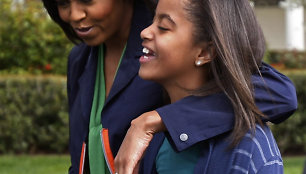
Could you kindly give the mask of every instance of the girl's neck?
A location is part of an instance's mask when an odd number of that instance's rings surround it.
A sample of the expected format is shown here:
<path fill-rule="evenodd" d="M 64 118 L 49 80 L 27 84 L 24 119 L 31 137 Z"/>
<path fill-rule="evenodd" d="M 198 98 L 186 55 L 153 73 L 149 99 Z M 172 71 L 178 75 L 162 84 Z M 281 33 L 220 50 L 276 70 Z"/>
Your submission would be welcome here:
<path fill-rule="evenodd" d="M 182 89 L 168 89 L 170 88 L 166 89 L 166 90 L 168 94 L 170 99 L 170 103 L 174 103 L 179 100 L 190 95 L 190 92 L 186 90 Z"/>
<path fill-rule="evenodd" d="M 175 83 L 171 85 L 170 84 L 164 85 L 163 86 L 167 92 L 169 96 L 171 103 L 173 103 L 186 97 L 192 95 L 194 91 L 198 90 L 206 83 L 199 83 L 195 82 L 195 83 L 186 85 L 180 85 L 179 83 Z"/>
<path fill-rule="evenodd" d="M 173 103 L 183 98 L 194 94 L 195 91 L 199 90 L 205 86 L 208 82 L 208 72 L 207 74 L 208 69 L 203 68 L 198 70 L 198 72 L 194 73 L 186 78 L 178 80 L 166 80 L 162 82 L 158 82 L 165 88 L 169 96 L 171 103 Z"/>

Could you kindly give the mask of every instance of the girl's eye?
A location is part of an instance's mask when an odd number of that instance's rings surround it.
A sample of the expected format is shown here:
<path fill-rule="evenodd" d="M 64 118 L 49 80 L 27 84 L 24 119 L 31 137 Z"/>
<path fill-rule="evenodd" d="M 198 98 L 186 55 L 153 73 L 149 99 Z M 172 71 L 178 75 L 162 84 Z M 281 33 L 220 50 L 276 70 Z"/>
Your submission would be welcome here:
<path fill-rule="evenodd" d="M 168 31 L 169 29 L 164 27 L 158 26 L 158 29 L 164 31 Z"/>
<path fill-rule="evenodd" d="M 64 7 L 69 5 L 70 1 L 68 0 L 58 0 L 56 1 L 58 6 L 60 7 Z"/>
<path fill-rule="evenodd" d="M 61 7 L 65 7 L 69 5 L 70 4 L 70 0 L 56 0 L 58 6 Z M 86 4 L 90 3 L 94 0 L 79 0 L 79 2 Z"/>
<path fill-rule="evenodd" d="M 84 3 L 89 3 L 93 1 L 94 0 L 79 0 Z"/>

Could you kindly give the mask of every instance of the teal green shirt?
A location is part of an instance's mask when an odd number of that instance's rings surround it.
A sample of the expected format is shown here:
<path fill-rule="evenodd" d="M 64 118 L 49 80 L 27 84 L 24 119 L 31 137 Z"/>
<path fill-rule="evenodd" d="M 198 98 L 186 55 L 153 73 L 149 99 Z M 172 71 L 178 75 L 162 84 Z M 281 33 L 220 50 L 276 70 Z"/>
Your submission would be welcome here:
<path fill-rule="evenodd" d="M 89 157 L 89 161 L 90 173 L 93 174 L 108 174 L 110 173 L 105 160 L 103 151 L 102 146 L 101 138 L 101 134 L 100 134 L 103 127 L 101 123 L 101 115 L 102 111 L 105 101 L 106 94 L 105 93 L 105 88 L 104 65 L 104 56 L 103 45 L 99 46 L 98 61 L 96 76 L 94 95 L 91 112 L 90 119 L 89 128 L 88 145 Z M 123 55 L 125 51 L 125 47 L 121 56 L 120 61 L 118 65 L 117 70 L 121 62 Z"/>
<path fill-rule="evenodd" d="M 193 146 L 185 150 L 180 152 L 176 152 L 171 146 L 167 138 L 166 137 L 157 155 L 156 160 L 156 168 L 158 173 L 161 174 L 189 174 L 194 172 L 194 170 L 196 163 L 197 163 L 200 156 L 200 151 L 201 149 L 200 144 L 193 145 Z"/>

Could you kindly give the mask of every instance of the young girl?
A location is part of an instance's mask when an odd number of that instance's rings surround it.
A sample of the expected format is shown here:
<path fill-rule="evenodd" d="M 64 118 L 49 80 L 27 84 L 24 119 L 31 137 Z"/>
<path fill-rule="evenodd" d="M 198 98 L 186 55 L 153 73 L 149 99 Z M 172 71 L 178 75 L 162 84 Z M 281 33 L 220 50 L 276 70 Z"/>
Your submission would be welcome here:
<path fill-rule="evenodd" d="M 166 137 L 162 142 L 161 138 L 153 140 L 144 160 L 142 169 L 144 173 L 174 174 L 202 173 L 213 174 L 240 173 L 249 173 L 278 174 L 283 173 L 283 165 L 281 156 L 270 129 L 262 120 L 265 116 L 255 105 L 252 73 L 260 73 L 259 69 L 263 66 L 261 62 L 265 48 L 265 44 L 262 32 L 257 22 L 251 6 L 248 0 L 159 0 L 153 24 L 141 32 L 144 55 L 139 60 L 141 64 L 139 75 L 142 79 L 155 81 L 162 85 L 170 97 L 171 105 L 176 105 L 177 101 L 192 95 L 203 96 L 214 93 L 216 98 L 225 95 L 228 99 L 222 102 L 230 102 L 235 115 L 234 127 L 232 131 L 205 139 L 180 152 L 170 142 L 169 133 L 165 131 Z M 227 126 L 227 120 L 221 119 L 212 115 L 207 115 L 194 119 L 192 111 L 184 113 L 190 129 L 198 122 L 205 123 L 205 117 Z M 119 174 L 129 174 L 133 170 L 127 170 L 119 163 L 115 163 Z M 188 140 L 189 131 L 186 127 L 186 133 L 181 134 L 180 139 L 184 142 Z M 135 125 L 142 125 L 140 116 L 131 123 Z M 204 136 L 208 128 L 202 126 Z M 120 149 L 117 157 L 125 152 Z M 153 163 L 157 164 L 152 169 Z"/>
<path fill-rule="evenodd" d="M 159 84 L 143 80 L 138 76 L 139 64 L 138 59 L 142 52 L 140 32 L 152 22 L 152 14 L 147 5 L 147 1 L 141 0 L 42 0 L 51 17 L 63 30 L 71 41 L 77 44 L 69 54 L 67 80 L 69 107 L 69 147 L 71 158 L 71 166 L 68 173 L 106 173 L 113 172 L 112 155 L 116 155 L 132 120 L 141 115 L 146 119 L 142 123 L 144 129 L 154 129 L 154 131 L 168 130 L 171 134 L 173 142 L 178 149 L 184 149 L 195 143 L 204 139 L 208 136 L 214 136 L 225 132 L 231 129 L 234 116 L 229 103 L 223 98 L 217 102 L 214 95 L 210 97 L 197 97 L 193 96 L 188 99 L 183 99 L 176 105 L 168 105 L 156 110 L 155 109 L 163 105 L 163 91 Z M 287 78 L 266 65 L 262 72 L 264 78 L 268 84 L 273 83 L 272 89 L 276 89 L 272 94 L 273 100 L 265 89 L 263 81 L 252 81 L 258 85 L 256 95 L 258 103 L 262 112 L 267 113 L 271 121 L 279 122 L 287 118 L 296 107 L 295 89 Z M 184 110 L 186 110 L 193 110 L 193 117 L 200 120 L 203 115 L 228 119 L 228 124 L 221 129 L 212 119 L 206 120 L 204 125 L 201 121 L 188 133 L 189 139 L 183 142 L 177 138 L 185 131 L 186 125 Z M 143 131 L 136 131 L 133 137 L 149 143 Z M 128 147 L 143 151 L 138 144 Z M 204 135 L 201 131 L 203 127 L 211 129 Z M 197 104 L 192 104 L 191 100 Z M 218 104 L 218 108 L 213 107 Z"/>

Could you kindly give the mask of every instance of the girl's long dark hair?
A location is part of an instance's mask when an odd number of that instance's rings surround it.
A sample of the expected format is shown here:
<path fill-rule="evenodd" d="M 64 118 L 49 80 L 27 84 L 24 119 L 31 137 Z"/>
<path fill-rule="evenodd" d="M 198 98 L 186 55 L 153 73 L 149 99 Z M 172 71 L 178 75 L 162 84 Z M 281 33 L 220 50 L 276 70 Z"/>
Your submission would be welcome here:
<path fill-rule="evenodd" d="M 249 0 L 189 0 L 186 4 L 187 15 L 191 21 L 195 24 L 195 30 L 194 34 L 195 42 L 200 42 L 202 41 L 211 42 L 214 48 L 216 56 L 210 64 L 210 76 L 221 90 L 225 93 L 232 103 L 235 115 L 235 124 L 231 135 L 232 139 L 231 148 L 238 144 L 247 131 L 251 130 L 255 130 L 256 123 L 262 124 L 261 117 L 265 117 L 262 113 L 255 105 L 254 94 L 251 78 L 252 73 L 259 72 L 259 67 L 265 51 L 265 42 L 262 31 L 257 21 Z"/>

